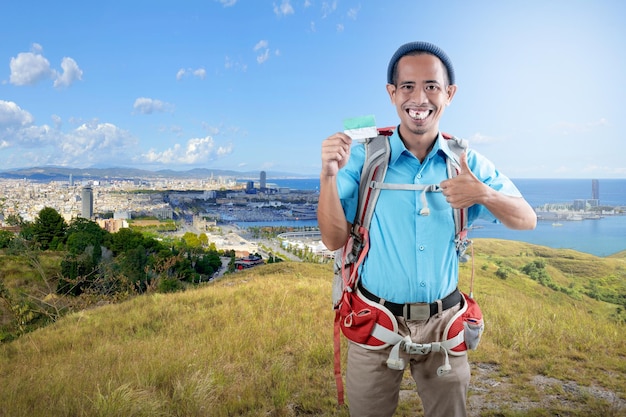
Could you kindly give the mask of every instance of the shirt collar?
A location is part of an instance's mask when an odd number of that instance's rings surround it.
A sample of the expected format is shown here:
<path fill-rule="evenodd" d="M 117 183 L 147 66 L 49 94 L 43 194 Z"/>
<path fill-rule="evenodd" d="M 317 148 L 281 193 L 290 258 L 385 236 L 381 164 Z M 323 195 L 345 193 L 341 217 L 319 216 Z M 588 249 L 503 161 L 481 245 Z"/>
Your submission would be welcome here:
<path fill-rule="evenodd" d="M 459 157 L 452 151 L 450 149 L 449 145 L 450 141 L 444 138 L 440 132 L 437 139 L 436 147 L 438 147 L 438 151 L 444 154 L 446 158 L 449 158 L 457 164 L 460 164 Z"/>
<path fill-rule="evenodd" d="M 452 158 L 452 160 L 457 161 L 457 157 L 450 149 L 448 145 L 448 140 L 445 139 L 440 132 L 439 132 L 433 148 L 427 157 L 427 160 L 437 154 L 444 156 L 446 158 Z M 396 163 L 398 159 L 403 152 L 409 152 L 406 148 L 399 135 L 399 125 L 394 131 L 390 139 L 391 154 L 390 159 L 390 164 Z"/>

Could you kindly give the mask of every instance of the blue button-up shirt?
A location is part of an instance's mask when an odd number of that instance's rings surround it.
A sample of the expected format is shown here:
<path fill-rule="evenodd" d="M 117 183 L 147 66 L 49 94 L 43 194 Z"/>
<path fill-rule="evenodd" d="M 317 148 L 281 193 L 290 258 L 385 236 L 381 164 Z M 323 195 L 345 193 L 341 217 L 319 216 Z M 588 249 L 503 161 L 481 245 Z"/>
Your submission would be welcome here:
<path fill-rule="evenodd" d="M 454 244 L 455 228 L 452 209 L 441 192 L 426 192 L 430 214 L 425 216 L 418 214 L 422 206 L 421 191 L 383 189 L 380 193 L 370 227 L 370 250 L 360 272 L 362 283 L 369 291 L 386 300 L 398 303 L 431 302 L 444 297 L 453 291 L 458 285 L 458 258 Z M 452 156 L 445 139 L 440 134 L 431 151 L 422 163 L 406 149 L 396 130 L 390 138 L 391 154 L 385 182 L 403 184 L 438 184 L 447 178 L 446 154 Z M 347 220 L 352 223 L 357 209 L 360 176 L 365 157 L 365 145 L 357 145 L 352 148 L 349 162 L 338 174 L 337 183 L 338 191 Z M 521 197 L 521 193 L 507 177 L 500 173 L 490 161 L 470 148 L 467 155 L 468 165 L 477 178 L 494 189 L 507 195 Z M 469 207 L 468 226 L 477 218 L 497 222 L 496 218 L 482 205 Z"/>

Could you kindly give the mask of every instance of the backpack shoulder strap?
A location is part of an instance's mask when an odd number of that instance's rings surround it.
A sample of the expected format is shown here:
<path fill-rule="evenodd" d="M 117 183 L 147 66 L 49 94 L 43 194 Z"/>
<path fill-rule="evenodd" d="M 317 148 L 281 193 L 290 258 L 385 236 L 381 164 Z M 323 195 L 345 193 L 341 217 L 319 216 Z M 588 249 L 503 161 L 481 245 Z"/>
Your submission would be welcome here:
<path fill-rule="evenodd" d="M 369 229 L 375 205 L 381 189 L 374 188 L 372 184 L 383 181 L 387 170 L 390 154 L 390 144 L 387 136 L 383 135 L 379 135 L 375 137 L 367 139 L 365 143 L 365 160 L 362 168 L 359 189 L 358 207 L 353 226 L 362 227 Z"/>
<path fill-rule="evenodd" d="M 454 158 L 452 162 L 456 169 L 460 169 L 460 160 L 461 154 L 469 149 L 468 141 L 450 134 L 442 132 L 442 136 L 446 141 L 448 147 L 452 153 Z"/>
<path fill-rule="evenodd" d="M 461 262 L 465 262 L 470 258 L 466 253 L 467 248 L 471 242 L 467 239 L 468 223 L 468 208 L 453 209 L 453 215 L 455 227 L 455 245 Z M 446 162 L 448 178 L 452 178 L 459 174 L 460 168 L 460 160 L 462 153 L 467 151 L 468 147 L 468 142 L 464 139 L 445 133 L 442 134 L 453 156 L 446 158 Z"/>
<path fill-rule="evenodd" d="M 341 372 L 340 337 L 340 321 L 341 316 L 340 309 L 344 299 L 344 294 L 354 291 L 358 278 L 358 270 L 369 248 L 369 238 L 368 231 L 376 202 L 381 189 L 373 188 L 371 184 L 383 180 L 387 170 L 390 152 L 390 145 L 387 136 L 382 132 L 378 136 L 366 139 L 365 144 L 365 158 L 360 177 L 357 211 L 351 229 L 351 235 L 344 247 L 335 251 L 333 294 L 333 304 L 335 309 L 334 332 L 334 372 L 339 404 L 344 404 L 344 392 Z"/>

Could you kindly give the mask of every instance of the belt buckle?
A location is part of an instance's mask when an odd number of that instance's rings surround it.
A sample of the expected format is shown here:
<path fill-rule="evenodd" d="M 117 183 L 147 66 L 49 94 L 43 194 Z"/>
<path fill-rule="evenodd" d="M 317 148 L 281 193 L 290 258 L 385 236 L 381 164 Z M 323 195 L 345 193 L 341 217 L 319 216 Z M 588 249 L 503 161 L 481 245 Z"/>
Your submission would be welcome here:
<path fill-rule="evenodd" d="M 426 320 L 431 317 L 430 304 L 426 303 L 413 303 L 411 304 L 405 304 L 403 307 L 403 315 L 406 320 Z"/>

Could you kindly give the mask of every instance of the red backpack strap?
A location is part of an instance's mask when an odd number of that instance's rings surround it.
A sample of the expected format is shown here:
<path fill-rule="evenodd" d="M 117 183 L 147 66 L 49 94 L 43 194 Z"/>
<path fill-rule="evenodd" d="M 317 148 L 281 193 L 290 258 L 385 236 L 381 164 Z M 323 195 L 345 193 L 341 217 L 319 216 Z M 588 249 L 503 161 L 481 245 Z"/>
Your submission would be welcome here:
<path fill-rule="evenodd" d="M 345 291 L 351 291 L 356 288 L 359 268 L 365 258 L 369 249 L 369 236 L 368 232 L 374 209 L 380 190 L 372 187 L 372 183 L 376 181 L 382 182 L 386 173 L 390 154 L 390 147 L 388 137 L 392 134 L 392 129 L 380 131 L 378 137 L 367 139 L 365 143 L 365 159 L 360 178 L 357 212 L 352 226 L 350 238 L 341 250 L 335 252 L 335 256 L 341 256 L 340 271 L 336 272 L 341 274 Z M 341 301 L 335 306 L 334 335 L 334 372 L 339 405 L 344 405 L 344 392 L 341 368 L 341 360 L 340 347 L 341 343 L 340 316 Z"/>
<path fill-rule="evenodd" d="M 333 339 L 334 339 L 334 373 L 337 392 L 338 405 L 344 405 L 344 390 L 341 369 L 341 362 L 340 345 L 341 347 L 340 311 L 338 308 L 335 312 Z"/>

